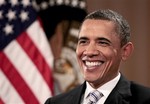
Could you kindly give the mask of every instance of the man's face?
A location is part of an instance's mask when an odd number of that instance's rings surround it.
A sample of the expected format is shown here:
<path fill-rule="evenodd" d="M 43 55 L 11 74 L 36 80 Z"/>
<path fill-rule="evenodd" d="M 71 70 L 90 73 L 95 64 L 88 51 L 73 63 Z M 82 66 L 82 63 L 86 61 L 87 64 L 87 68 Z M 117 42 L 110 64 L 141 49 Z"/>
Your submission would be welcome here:
<path fill-rule="evenodd" d="M 83 22 L 79 35 L 79 38 L 76 53 L 77 53 L 77 57 L 79 64 L 81 67 L 81 71 L 83 75 L 85 80 L 89 82 L 92 86 L 96 88 L 107 82 L 117 76 L 117 75 L 119 71 L 119 67 L 122 55 L 122 49 L 120 45 L 120 40 L 118 35 L 116 34 L 115 27 L 114 23 L 109 21 L 103 20 L 96 20 L 88 19 Z"/>

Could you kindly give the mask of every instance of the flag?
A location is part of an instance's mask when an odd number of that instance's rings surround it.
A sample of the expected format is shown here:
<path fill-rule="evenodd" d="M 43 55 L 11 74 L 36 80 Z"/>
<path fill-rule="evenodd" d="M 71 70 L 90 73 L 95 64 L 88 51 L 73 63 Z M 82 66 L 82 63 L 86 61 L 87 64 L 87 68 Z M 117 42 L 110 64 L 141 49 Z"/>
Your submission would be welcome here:
<path fill-rule="evenodd" d="M 83 82 L 84 80 L 81 74 L 79 66 L 76 58 L 76 54 L 75 52 L 78 39 L 78 34 L 81 23 L 87 13 L 86 8 L 86 1 L 84 0 L 36 0 L 40 11 L 39 14 L 43 22 L 43 26 L 47 37 L 51 46 L 54 57 L 54 69 L 53 73 L 55 85 L 55 94 L 66 92 L 77 86 Z"/>
<path fill-rule="evenodd" d="M 0 103 L 3 104 L 3 103 L 8 104 L 43 104 L 46 100 L 49 97 L 53 95 L 53 80 L 52 76 L 53 60 L 53 56 L 51 51 L 51 47 L 50 47 L 44 32 L 40 18 L 38 18 L 37 12 L 33 7 L 34 2 L 33 2 L 29 0 L 1 0 L 0 3 Z"/>

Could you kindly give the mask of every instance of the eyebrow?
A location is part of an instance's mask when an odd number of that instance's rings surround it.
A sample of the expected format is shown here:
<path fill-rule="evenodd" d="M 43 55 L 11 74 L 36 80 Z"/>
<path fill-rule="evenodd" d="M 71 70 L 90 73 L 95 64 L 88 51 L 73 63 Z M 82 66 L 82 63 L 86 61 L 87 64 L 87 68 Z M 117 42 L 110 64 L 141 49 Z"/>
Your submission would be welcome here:
<path fill-rule="evenodd" d="M 95 40 L 103 40 L 108 42 L 110 43 L 112 42 L 108 39 L 103 37 L 99 37 Z"/>
<path fill-rule="evenodd" d="M 101 40 L 106 41 L 110 43 L 112 42 L 108 39 L 103 37 L 99 37 L 95 40 Z M 88 38 L 83 36 L 84 37 L 79 37 L 78 40 L 83 40 L 81 39 L 85 40 L 88 40 Z"/>
<path fill-rule="evenodd" d="M 86 37 L 79 37 L 78 40 L 85 39 L 83 40 L 88 40 L 88 38 Z"/>

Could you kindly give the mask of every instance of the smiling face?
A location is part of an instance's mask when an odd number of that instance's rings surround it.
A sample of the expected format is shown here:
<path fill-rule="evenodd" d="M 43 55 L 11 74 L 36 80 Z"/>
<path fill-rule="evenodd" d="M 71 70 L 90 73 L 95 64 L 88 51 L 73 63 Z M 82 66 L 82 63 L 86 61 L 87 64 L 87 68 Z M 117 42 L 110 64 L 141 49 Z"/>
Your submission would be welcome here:
<path fill-rule="evenodd" d="M 115 27 L 115 25 L 113 22 L 105 20 L 100 20 L 88 19 L 83 22 L 79 35 L 79 38 L 77 47 L 76 51 L 79 64 L 81 67 L 81 71 L 83 75 L 85 80 L 89 82 L 94 88 L 96 88 L 107 82 L 117 76 L 117 75 L 119 71 L 119 66 L 122 59 L 124 59 L 125 60 L 128 55 L 125 54 L 129 52 L 127 52 L 125 51 L 129 48 L 123 47 L 121 47 L 119 35 L 117 35 Z"/>

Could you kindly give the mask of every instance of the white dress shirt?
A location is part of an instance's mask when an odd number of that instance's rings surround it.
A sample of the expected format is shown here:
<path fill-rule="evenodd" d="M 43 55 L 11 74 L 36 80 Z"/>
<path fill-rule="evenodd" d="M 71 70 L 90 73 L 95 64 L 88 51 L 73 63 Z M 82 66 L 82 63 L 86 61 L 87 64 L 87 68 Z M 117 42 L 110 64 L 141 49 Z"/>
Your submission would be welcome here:
<path fill-rule="evenodd" d="M 118 82 L 120 78 L 120 72 L 116 77 L 103 85 L 97 89 L 97 90 L 103 94 L 104 96 L 95 104 L 104 104 L 104 103 L 111 92 L 114 88 Z M 89 93 L 94 90 L 96 90 L 92 87 L 91 86 L 87 81 L 86 83 L 86 88 L 85 93 L 82 100 L 81 104 L 86 104 L 86 98 Z"/>

